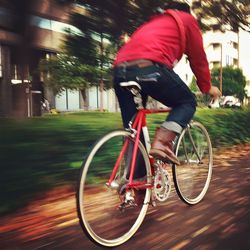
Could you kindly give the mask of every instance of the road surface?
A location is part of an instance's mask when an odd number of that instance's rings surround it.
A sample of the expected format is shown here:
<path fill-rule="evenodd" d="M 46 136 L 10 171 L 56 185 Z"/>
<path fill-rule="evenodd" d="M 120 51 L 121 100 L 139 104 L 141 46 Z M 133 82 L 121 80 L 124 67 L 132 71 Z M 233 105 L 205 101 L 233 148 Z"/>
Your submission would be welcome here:
<path fill-rule="evenodd" d="M 220 152 L 216 151 L 212 180 L 207 195 L 201 203 L 190 207 L 180 201 L 176 193 L 170 197 L 168 201 L 153 208 L 151 206 L 143 223 L 136 234 L 126 243 L 114 249 L 128 250 L 126 249 L 179 250 L 211 250 L 215 249 L 222 250 L 250 250 L 250 144 L 236 146 Z M 95 245 L 86 238 L 79 225 L 75 208 L 74 187 L 61 187 L 43 195 L 21 210 L 11 215 L 0 218 L 0 249 L 5 250 L 13 250 L 17 249 L 32 250 L 40 249 L 45 250 L 58 249 L 65 250 L 96 249 L 104 249 Z"/>

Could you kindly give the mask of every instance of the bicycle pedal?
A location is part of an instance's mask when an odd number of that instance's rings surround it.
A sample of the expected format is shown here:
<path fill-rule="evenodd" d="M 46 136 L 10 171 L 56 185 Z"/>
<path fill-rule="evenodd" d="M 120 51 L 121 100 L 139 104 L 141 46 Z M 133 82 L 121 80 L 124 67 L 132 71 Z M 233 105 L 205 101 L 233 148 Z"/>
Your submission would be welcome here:
<path fill-rule="evenodd" d="M 118 208 L 120 211 L 124 211 L 126 209 L 134 208 L 138 206 L 134 201 L 130 201 L 128 202 L 124 202 L 118 206 Z"/>
<path fill-rule="evenodd" d="M 156 201 L 152 201 L 149 203 L 152 207 L 156 207 L 157 205 Z"/>

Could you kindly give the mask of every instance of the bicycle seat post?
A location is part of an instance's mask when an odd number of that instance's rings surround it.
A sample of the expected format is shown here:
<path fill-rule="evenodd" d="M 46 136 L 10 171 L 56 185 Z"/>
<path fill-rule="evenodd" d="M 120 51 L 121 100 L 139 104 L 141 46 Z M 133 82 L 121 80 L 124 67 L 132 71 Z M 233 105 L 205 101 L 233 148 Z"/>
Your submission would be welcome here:
<path fill-rule="evenodd" d="M 136 105 L 137 110 L 143 109 L 144 108 L 142 102 L 142 97 L 140 92 L 141 90 L 141 86 L 135 81 L 129 81 L 127 82 L 122 82 L 121 81 L 120 86 L 125 88 L 129 90 L 132 94 L 134 97 L 134 101 Z"/>

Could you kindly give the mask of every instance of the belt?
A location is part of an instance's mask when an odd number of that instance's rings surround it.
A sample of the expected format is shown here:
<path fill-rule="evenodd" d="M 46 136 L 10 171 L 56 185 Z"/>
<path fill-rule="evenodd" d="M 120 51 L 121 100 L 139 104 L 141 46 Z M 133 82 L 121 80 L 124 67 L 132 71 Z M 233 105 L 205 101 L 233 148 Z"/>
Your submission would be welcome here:
<path fill-rule="evenodd" d="M 125 67 L 136 67 L 134 66 L 141 68 L 147 67 L 150 66 L 155 65 L 155 63 L 149 60 L 143 59 L 139 59 L 141 60 L 127 61 L 123 62 L 116 65 L 116 67 L 120 68 L 120 67 L 124 68 Z"/>

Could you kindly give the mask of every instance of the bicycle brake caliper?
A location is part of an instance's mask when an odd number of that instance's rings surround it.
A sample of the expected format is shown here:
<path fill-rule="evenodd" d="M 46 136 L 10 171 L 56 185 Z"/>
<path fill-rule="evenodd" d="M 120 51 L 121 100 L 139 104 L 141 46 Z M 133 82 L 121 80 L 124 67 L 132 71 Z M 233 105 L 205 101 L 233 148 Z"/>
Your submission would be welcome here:
<path fill-rule="evenodd" d="M 131 135 L 134 139 L 135 138 L 137 131 L 136 129 L 132 128 L 132 121 L 130 121 L 128 125 L 129 125 L 129 128 L 127 129 L 130 133 L 131 131 Z"/>

